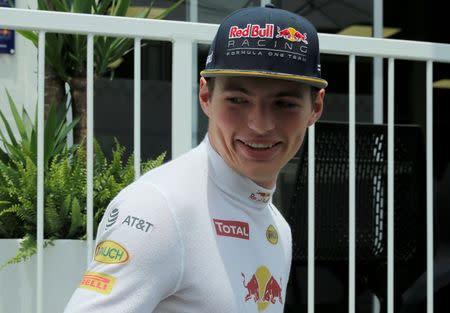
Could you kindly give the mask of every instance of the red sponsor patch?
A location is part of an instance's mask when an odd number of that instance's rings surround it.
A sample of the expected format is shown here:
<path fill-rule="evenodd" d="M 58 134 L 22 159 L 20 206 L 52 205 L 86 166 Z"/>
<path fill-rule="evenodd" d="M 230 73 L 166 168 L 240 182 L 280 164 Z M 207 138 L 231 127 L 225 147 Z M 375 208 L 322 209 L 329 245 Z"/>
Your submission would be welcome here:
<path fill-rule="evenodd" d="M 243 28 L 236 26 L 231 26 L 229 30 L 229 39 L 242 38 L 274 38 L 274 24 L 266 24 L 265 27 L 261 26 L 257 24 L 248 24 Z"/>
<path fill-rule="evenodd" d="M 222 236 L 233 237 L 241 239 L 249 240 L 249 224 L 245 222 L 228 220 L 213 219 L 214 225 L 218 236 Z"/>
<path fill-rule="evenodd" d="M 115 277 L 108 275 L 104 273 L 94 272 L 86 272 L 81 282 L 79 287 L 85 289 L 97 292 L 105 295 L 110 294 L 115 283 L 116 279 Z"/>

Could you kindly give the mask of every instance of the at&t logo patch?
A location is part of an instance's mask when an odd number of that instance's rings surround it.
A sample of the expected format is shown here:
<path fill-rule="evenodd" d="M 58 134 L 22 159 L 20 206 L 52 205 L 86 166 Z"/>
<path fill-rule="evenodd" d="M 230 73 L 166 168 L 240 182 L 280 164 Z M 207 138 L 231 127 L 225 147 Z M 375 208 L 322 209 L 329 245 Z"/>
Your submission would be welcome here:
<path fill-rule="evenodd" d="M 154 225 L 152 223 L 148 222 L 145 220 L 134 216 L 128 215 L 122 223 L 123 224 L 128 225 L 128 226 L 147 233 L 151 231 Z"/>

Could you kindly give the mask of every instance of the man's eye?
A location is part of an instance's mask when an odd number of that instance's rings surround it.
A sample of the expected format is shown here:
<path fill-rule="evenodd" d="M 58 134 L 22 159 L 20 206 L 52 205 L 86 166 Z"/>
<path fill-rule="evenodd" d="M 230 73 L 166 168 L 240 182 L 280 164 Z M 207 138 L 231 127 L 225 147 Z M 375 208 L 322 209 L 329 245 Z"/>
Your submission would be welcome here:
<path fill-rule="evenodd" d="M 240 104 L 245 103 L 245 99 L 241 97 L 228 97 L 227 100 L 232 103 L 235 104 Z"/>
<path fill-rule="evenodd" d="M 296 103 L 287 101 L 278 100 L 277 102 L 276 100 L 276 106 L 282 108 L 294 108 L 298 106 Z"/>

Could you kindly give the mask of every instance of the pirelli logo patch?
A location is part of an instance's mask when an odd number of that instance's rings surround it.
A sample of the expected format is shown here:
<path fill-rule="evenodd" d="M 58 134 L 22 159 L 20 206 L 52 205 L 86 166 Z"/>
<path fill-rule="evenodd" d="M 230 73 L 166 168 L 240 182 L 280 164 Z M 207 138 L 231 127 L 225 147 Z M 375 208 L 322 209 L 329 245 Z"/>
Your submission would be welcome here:
<path fill-rule="evenodd" d="M 214 224 L 217 236 L 221 236 L 232 237 L 242 239 L 249 240 L 249 233 L 250 231 L 248 223 L 239 221 L 225 220 L 217 219 L 213 219 Z"/>
<path fill-rule="evenodd" d="M 79 286 L 79 288 L 85 289 L 106 295 L 110 294 L 114 285 L 116 281 L 115 277 L 103 273 L 95 272 L 86 272 Z"/>

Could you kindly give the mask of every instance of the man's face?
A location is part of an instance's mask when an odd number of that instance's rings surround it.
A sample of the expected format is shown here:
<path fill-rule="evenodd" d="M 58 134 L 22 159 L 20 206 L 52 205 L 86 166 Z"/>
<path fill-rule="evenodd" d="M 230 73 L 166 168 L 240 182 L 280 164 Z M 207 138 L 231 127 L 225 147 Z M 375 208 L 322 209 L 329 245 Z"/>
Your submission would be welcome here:
<path fill-rule="evenodd" d="M 313 124 L 320 117 L 323 107 L 324 90 L 320 90 L 313 100 L 310 87 L 296 82 L 262 78 L 232 77 L 216 77 L 212 94 L 208 91 L 206 79 L 201 78 L 200 83 L 199 99 L 203 110 L 209 119 L 208 133 L 212 147 L 217 151 L 229 166 L 242 175 L 247 177 L 262 187 L 271 188 L 275 185 L 278 174 L 282 168 L 296 153 L 302 144 L 307 127 Z"/>

